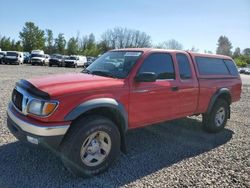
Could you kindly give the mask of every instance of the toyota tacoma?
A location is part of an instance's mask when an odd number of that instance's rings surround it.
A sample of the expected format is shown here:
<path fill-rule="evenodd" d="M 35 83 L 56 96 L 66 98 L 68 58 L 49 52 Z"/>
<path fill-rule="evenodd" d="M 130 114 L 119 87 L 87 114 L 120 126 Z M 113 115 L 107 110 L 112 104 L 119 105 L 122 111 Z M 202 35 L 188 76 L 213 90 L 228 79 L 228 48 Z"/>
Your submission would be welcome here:
<path fill-rule="evenodd" d="M 41 145 L 59 152 L 63 163 L 70 172 L 83 177 L 96 175 L 106 170 L 119 155 L 120 151 L 126 153 L 126 134 L 128 130 L 155 124 L 161 122 L 201 114 L 203 118 L 202 123 L 204 130 L 213 133 L 223 130 L 230 115 L 230 107 L 232 103 L 240 99 L 242 83 L 234 61 L 230 57 L 219 55 L 201 54 L 186 51 L 134 48 L 128 49 L 112 50 L 105 53 L 80 73 L 71 73 L 56 75 L 50 75 L 18 81 L 13 91 L 11 100 L 7 110 L 7 126 L 14 136 L 20 140 L 36 145 Z"/>

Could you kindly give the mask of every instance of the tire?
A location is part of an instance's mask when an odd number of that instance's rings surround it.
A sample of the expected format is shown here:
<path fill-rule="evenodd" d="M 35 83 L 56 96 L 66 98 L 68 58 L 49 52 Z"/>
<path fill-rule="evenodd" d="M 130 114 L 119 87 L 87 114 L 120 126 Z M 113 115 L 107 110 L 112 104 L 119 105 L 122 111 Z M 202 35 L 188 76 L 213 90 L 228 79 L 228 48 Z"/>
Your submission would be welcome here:
<path fill-rule="evenodd" d="M 61 146 L 61 159 L 66 168 L 72 173 L 78 176 L 85 177 L 91 177 L 101 173 L 105 171 L 113 162 L 117 158 L 120 151 L 120 134 L 118 129 L 116 125 L 110 120 L 102 116 L 89 116 L 77 120 L 67 134 Z M 98 157 L 102 158 L 99 161 Z M 104 147 L 105 149 L 101 148 Z"/>
<path fill-rule="evenodd" d="M 215 133 L 219 132 L 224 129 L 225 126 L 227 122 L 227 120 L 229 116 L 229 103 L 222 99 L 217 99 L 214 104 L 210 113 L 208 114 L 203 114 L 203 129 L 208 132 L 211 133 Z"/>
<path fill-rule="evenodd" d="M 77 68 L 78 67 L 77 64 L 74 64 L 74 68 Z"/>
<path fill-rule="evenodd" d="M 49 67 L 52 67 L 52 64 L 49 63 Z"/>

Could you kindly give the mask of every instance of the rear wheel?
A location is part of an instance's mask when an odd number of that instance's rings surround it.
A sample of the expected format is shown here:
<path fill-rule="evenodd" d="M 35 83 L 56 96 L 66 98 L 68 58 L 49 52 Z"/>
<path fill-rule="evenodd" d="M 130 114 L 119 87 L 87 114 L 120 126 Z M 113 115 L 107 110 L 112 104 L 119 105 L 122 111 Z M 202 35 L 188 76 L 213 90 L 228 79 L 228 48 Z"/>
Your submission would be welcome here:
<path fill-rule="evenodd" d="M 106 170 L 118 156 L 120 148 L 120 137 L 119 130 L 113 122 L 106 118 L 102 116 L 88 116 L 90 117 L 80 119 L 73 125 L 74 127 L 67 134 L 65 139 L 61 147 L 62 157 L 61 156 L 62 161 L 68 170 L 74 174 L 80 176 L 84 177 L 88 177 L 96 175 Z"/>
<path fill-rule="evenodd" d="M 210 113 L 208 114 L 203 114 L 203 128 L 208 132 L 215 133 L 221 131 L 225 126 L 227 122 L 227 120 L 229 116 L 229 105 L 225 100 L 221 99 L 217 99 Z"/>

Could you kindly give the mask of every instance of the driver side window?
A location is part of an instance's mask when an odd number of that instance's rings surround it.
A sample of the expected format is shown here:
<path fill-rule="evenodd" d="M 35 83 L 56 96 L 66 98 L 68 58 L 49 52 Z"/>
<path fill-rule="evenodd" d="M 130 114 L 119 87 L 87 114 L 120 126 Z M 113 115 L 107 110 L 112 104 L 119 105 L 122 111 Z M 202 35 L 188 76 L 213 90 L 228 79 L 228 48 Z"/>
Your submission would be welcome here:
<path fill-rule="evenodd" d="M 138 73 L 147 72 L 152 72 L 156 74 L 157 76 L 157 80 L 171 79 L 175 79 L 175 74 L 173 62 L 171 55 L 166 53 L 154 53 L 150 55 L 144 60 L 144 61 L 141 67 L 140 68 Z"/>

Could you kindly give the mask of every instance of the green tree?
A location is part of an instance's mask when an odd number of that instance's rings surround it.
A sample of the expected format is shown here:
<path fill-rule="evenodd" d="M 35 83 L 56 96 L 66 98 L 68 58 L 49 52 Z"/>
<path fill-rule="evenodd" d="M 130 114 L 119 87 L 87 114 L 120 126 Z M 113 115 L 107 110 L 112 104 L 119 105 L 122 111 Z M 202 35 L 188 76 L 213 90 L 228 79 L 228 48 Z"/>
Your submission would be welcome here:
<path fill-rule="evenodd" d="M 39 29 L 38 25 L 37 27 L 33 22 L 26 22 L 24 28 L 23 26 L 22 32 L 19 33 L 19 36 L 22 42 L 24 51 L 29 51 L 29 52 L 35 49 L 44 49 L 45 43 L 45 35 L 43 30 Z"/>
<path fill-rule="evenodd" d="M 228 38 L 225 36 L 220 36 L 218 40 L 217 47 L 218 45 L 216 52 L 218 54 L 230 56 L 232 56 L 232 50 L 231 52 L 232 46 L 232 45 Z"/>
<path fill-rule="evenodd" d="M 10 50 L 11 50 L 11 48 L 12 46 L 10 37 L 8 37 L 8 38 L 4 36 L 5 37 L 1 37 L 0 40 L 0 46 L 1 50 L 5 51 Z"/>
<path fill-rule="evenodd" d="M 51 54 L 54 52 L 54 44 L 53 31 L 49 29 L 46 29 L 46 47 L 45 49 L 46 53 Z"/>
<path fill-rule="evenodd" d="M 13 51 L 17 50 L 15 48 L 15 40 L 13 38 L 11 41 L 11 46 L 9 50 Z"/>
<path fill-rule="evenodd" d="M 57 38 L 55 40 L 55 49 L 57 53 L 64 54 L 65 52 L 66 41 L 63 33 L 59 33 Z"/>
<path fill-rule="evenodd" d="M 97 45 L 98 51 L 98 55 L 101 54 L 102 54 L 112 49 L 108 46 L 107 47 L 107 43 L 103 41 L 99 42 Z"/>
<path fill-rule="evenodd" d="M 68 55 L 73 55 L 78 54 L 79 49 L 78 46 L 78 39 L 74 37 L 71 37 L 68 41 L 67 47 L 67 51 Z"/>
<path fill-rule="evenodd" d="M 15 42 L 14 46 L 14 50 L 17 51 L 23 51 L 23 47 L 21 43 L 21 41 L 16 41 L 18 42 Z"/>
<path fill-rule="evenodd" d="M 243 50 L 243 54 L 250 57 L 250 48 L 247 48 Z"/>
<path fill-rule="evenodd" d="M 233 60 L 235 61 L 237 66 L 240 67 L 246 67 L 247 66 L 247 62 L 245 61 L 243 60 L 245 59 L 243 59 L 239 57 Z"/>
<path fill-rule="evenodd" d="M 240 56 L 241 55 L 241 51 L 239 47 L 237 47 L 234 52 L 233 54 L 233 58 L 236 58 Z"/>
<path fill-rule="evenodd" d="M 95 37 L 93 33 L 92 33 L 89 35 L 83 36 L 81 40 L 79 38 L 78 44 L 80 53 L 83 55 L 90 56 L 98 56 L 101 52 L 102 54 L 102 50 L 95 40 Z"/>
<path fill-rule="evenodd" d="M 89 49 L 95 48 L 96 43 L 95 42 L 95 37 L 93 33 L 92 32 L 89 36 L 86 44 L 86 48 Z"/>

